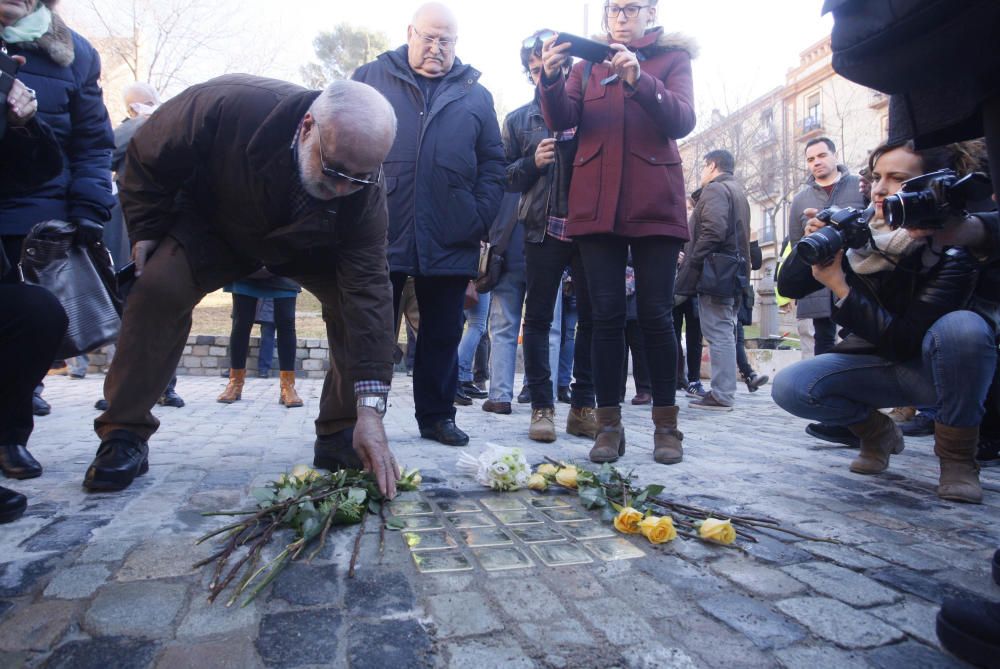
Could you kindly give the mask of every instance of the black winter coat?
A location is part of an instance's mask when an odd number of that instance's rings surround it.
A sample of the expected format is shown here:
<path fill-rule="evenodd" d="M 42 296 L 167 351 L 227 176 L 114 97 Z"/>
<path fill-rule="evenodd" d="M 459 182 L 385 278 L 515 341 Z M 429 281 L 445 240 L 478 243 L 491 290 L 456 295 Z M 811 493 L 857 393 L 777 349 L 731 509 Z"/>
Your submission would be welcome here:
<path fill-rule="evenodd" d="M 477 275 L 481 241 L 486 239 L 503 195 L 504 157 L 492 96 L 478 81 L 481 73 L 456 59 L 450 72 L 439 83 L 431 101 L 427 101 L 408 62 L 406 45 L 385 53 L 355 71 L 353 79 L 373 86 L 389 100 L 395 110 L 398 124 L 396 140 L 384 164 L 389 217 L 388 256 L 391 271 L 424 276 L 473 276 Z"/>
<path fill-rule="evenodd" d="M 833 307 L 832 320 L 852 334 L 834 347 L 833 352 L 854 353 L 873 353 L 892 361 L 904 362 L 921 355 L 923 338 L 931 325 L 947 313 L 968 308 L 979 277 L 979 266 L 973 257 L 961 247 L 947 248 L 931 268 L 923 268 L 920 251 L 900 261 L 895 270 L 866 275 L 853 273 L 846 256 L 842 264 L 851 290 L 841 305 Z M 778 290 L 783 295 L 797 300 L 823 286 L 812 275 L 810 266 L 800 259 L 794 249 L 783 264 L 778 277 Z"/>
<path fill-rule="evenodd" d="M 25 56 L 27 62 L 19 70 L 18 79 L 37 92 L 38 118 L 50 126 L 63 154 L 63 169 L 56 175 L 19 196 L 0 198 L 0 235 L 25 235 L 33 225 L 41 221 L 86 219 L 99 223 L 107 221 L 115 201 L 111 191 L 111 153 L 114 146 L 111 126 L 98 81 L 101 72 L 99 55 L 84 38 L 67 27 L 58 15 L 53 14 L 51 27 L 47 33 L 35 41 L 8 45 L 9 54 Z"/>
<path fill-rule="evenodd" d="M 536 93 L 534 100 L 510 113 L 503 122 L 502 137 L 507 159 L 506 186 L 508 191 L 522 193 L 517 212 L 518 220 L 525 225 L 525 241 L 532 243 L 544 242 L 549 217 L 567 218 L 568 214 L 568 195 L 577 143 L 576 138 L 556 142 L 556 162 L 541 170 L 537 168 L 534 158 L 535 151 L 542 140 L 553 135 L 546 125 Z"/>

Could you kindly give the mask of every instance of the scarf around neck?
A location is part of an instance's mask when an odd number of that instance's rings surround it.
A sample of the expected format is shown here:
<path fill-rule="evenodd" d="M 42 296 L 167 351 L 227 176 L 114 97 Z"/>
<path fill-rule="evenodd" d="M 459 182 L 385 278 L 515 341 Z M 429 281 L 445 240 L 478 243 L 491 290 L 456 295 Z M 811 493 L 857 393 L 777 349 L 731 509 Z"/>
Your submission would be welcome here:
<path fill-rule="evenodd" d="M 848 260 L 852 269 L 855 273 L 865 275 L 893 269 L 899 260 L 909 255 L 924 244 L 924 240 L 911 238 L 904 228 L 891 230 L 883 217 L 877 221 L 873 219 L 869 224 L 872 240 L 870 244 L 860 249 L 848 249 L 847 254 Z"/>
<path fill-rule="evenodd" d="M 34 12 L 25 16 L 14 24 L 3 29 L 0 38 L 7 43 L 12 44 L 35 41 L 44 35 L 50 28 L 52 21 L 52 12 L 44 5 L 40 4 Z"/>

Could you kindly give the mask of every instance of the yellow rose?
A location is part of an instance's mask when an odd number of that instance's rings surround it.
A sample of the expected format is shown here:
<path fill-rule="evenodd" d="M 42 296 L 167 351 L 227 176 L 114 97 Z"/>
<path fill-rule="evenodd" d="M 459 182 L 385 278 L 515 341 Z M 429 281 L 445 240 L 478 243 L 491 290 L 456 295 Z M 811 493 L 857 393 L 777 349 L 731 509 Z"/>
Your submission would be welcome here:
<path fill-rule="evenodd" d="M 639 524 L 643 518 L 643 514 L 631 507 L 625 507 L 619 512 L 618 516 L 614 519 L 613 523 L 616 529 L 620 532 L 630 534 L 640 533 Z"/>
<path fill-rule="evenodd" d="M 721 520 L 712 518 L 708 518 L 702 522 L 699 528 L 699 534 L 702 538 L 718 542 L 724 544 L 730 544 L 734 542 L 736 538 L 736 531 L 729 520 Z"/>
<path fill-rule="evenodd" d="M 546 479 L 543 475 L 537 473 L 530 476 L 527 485 L 529 489 L 540 491 L 544 491 L 548 485 Z"/>
<path fill-rule="evenodd" d="M 576 467 L 571 465 L 566 467 L 560 468 L 555 475 L 556 482 L 565 487 L 575 489 L 577 486 L 577 480 L 578 472 Z"/>
<path fill-rule="evenodd" d="M 540 465 L 536 469 L 536 473 L 545 476 L 553 476 L 557 473 L 558 469 L 555 465 L 549 463 L 545 463 Z"/>
<path fill-rule="evenodd" d="M 658 544 L 671 541 L 676 538 L 677 534 L 671 517 L 663 517 L 649 516 L 642 519 L 639 523 L 639 530 L 651 543 Z"/>
<path fill-rule="evenodd" d="M 415 471 L 411 477 L 411 483 L 415 486 L 419 486 L 422 482 L 422 477 L 419 471 Z"/>
<path fill-rule="evenodd" d="M 318 477 L 318 472 L 304 464 L 299 464 L 294 467 L 291 472 L 291 475 L 302 482 L 308 482 L 313 480 Z"/>

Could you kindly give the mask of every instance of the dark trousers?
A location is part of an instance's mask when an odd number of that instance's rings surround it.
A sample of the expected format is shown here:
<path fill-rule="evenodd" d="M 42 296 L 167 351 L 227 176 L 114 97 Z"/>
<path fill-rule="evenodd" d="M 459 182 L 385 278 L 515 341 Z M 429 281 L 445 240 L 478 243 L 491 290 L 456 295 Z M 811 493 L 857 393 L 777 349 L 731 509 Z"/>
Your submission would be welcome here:
<path fill-rule="evenodd" d="M 110 408 L 95 420 L 95 430 L 102 439 L 113 429 L 127 429 L 146 441 L 156 430 L 160 422 L 150 411 L 174 374 L 190 331 L 192 310 L 206 294 L 246 275 L 246 267 L 218 268 L 216 285 L 196 284 L 185 250 L 173 238 L 167 237 L 162 241 L 137 280 L 126 304 L 116 352 L 105 381 L 105 395 Z M 307 290 L 315 295 L 322 305 L 329 343 L 331 367 L 326 376 L 320 398 L 320 412 L 316 422 L 316 434 L 325 435 L 345 430 L 356 422 L 356 407 L 353 380 L 347 373 L 347 341 L 340 302 L 341 296 L 333 266 L 329 274 L 292 277 Z"/>
<path fill-rule="evenodd" d="M 737 365 L 739 372 L 748 380 L 755 372 L 749 362 L 745 346 L 744 326 L 738 322 L 735 327 L 736 353 Z"/>
<path fill-rule="evenodd" d="M 476 350 L 473 366 L 473 382 L 482 387 L 489 379 L 489 362 L 491 351 L 491 343 L 488 329 L 482 336 Z"/>
<path fill-rule="evenodd" d="M 583 261 L 575 243 L 561 241 L 546 235 L 541 244 L 525 243 L 525 273 L 526 287 L 523 326 L 523 348 L 525 371 L 525 382 L 530 392 L 532 408 L 554 408 L 552 374 L 559 371 L 549 369 L 549 337 L 556 300 L 561 289 L 563 273 L 566 267 L 570 267 L 577 300 L 578 317 L 574 362 L 574 382 L 571 390 L 573 407 L 594 407 L 594 386 L 591 369 L 592 320 L 591 303 Z"/>
<path fill-rule="evenodd" d="M 814 329 L 814 355 L 819 355 L 830 352 L 833 348 L 836 342 L 837 325 L 830 318 L 823 318 L 819 319 L 813 319 Z"/>
<path fill-rule="evenodd" d="M 634 320 L 627 320 L 625 332 L 625 354 L 623 358 L 622 379 L 620 393 L 620 399 L 624 401 L 626 390 L 628 374 L 628 353 L 631 352 L 633 378 L 635 383 L 636 393 L 650 393 L 651 389 L 647 361 L 642 334 L 638 322 Z"/>
<path fill-rule="evenodd" d="M 0 445 L 26 445 L 33 428 L 32 398 L 34 389 L 45 376 L 53 360 L 67 325 L 67 317 L 61 305 L 51 293 L 41 287 L 4 282 L 0 287 L 0 313 L 4 314 L 0 322 L 0 356 L 4 361 L 4 374 L 0 389 Z"/>
<path fill-rule="evenodd" d="M 453 419 L 455 415 L 454 401 L 457 388 L 458 368 L 457 349 L 462 336 L 464 321 L 464 296 L 470 277 L 452 276 L 415 276 L 414 284 L 420 322 L 413 367 L 413 393 L 416 418 L 419 426 L 425 428 L 443 419 Z M 400 302 L 407 275 L 394 272 L 389 275 L 392 282 L 395 317 L 398 322 Z"/>
<path fill-rule="evenodd" d="M 701 329 L 696 297 L 690 297 L 681 304 L 673 309 L 673 320 L 676 339 L 678 343 L 677 354 L 677 376 L 678 380 L 686 379 L 688 383 L 700 381 L 701 375 L 701 363 L 703 346 Z M 679 345 L 682 336 L 685 336 L 686 352 Z M 686 358 L 686 375 L 685 372 L 685 356 Z M 685 324 L 686 329 L 681 332 Z"/>
<path fill-rule="evenodd" d="M 258 298 L 233 293 L 233 317 L 230 346 L 231 369 L 245 369 L 251 332 L 256 314 Z M 281 371 L 294 371 L 296 348 L 295 313 L 296 297 L 274 298 L 274 316 L 277 333 L 279 364 Z M 265 344 L 263 335 L 261 341 L 261 351 L 263 352 Z M 268 344 L 273 347 L 273 340 Z M 269 365 L 272 358 L 268 356 Z"/>
<path fill-rule="evenodd" d="M 598 407 L 617 407 L 620 403 L 620 381 L 625 343 L 626 303 L 624 280 L 630 242 L 632 262 L 635 272 L 638 323 L 644 338 L 654 406 L 671 406 L 675 404 L 677 346 L 672 318 L 674 284 L 678 257 L 683 242 L 674 238 L 660 236 L 632 239 L 611 235 L 592 235 L 577 238 L 586 274 L 593 315 L 593 337 L 592 354 L 594 382 Z"/>

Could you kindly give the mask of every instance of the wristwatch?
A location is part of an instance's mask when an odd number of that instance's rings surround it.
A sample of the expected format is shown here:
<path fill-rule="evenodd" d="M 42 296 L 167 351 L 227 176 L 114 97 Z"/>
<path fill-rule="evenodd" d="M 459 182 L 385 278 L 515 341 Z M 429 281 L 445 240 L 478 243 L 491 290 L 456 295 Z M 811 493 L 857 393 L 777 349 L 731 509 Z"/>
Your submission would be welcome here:
<path fill-rule="evenodd" d="M 374 409 L 380 417 L 385 415 L 387 408 L 387 401 L 385 395 L 362 395 L 357 397 L 357 407 L 368 407 Z"/>

